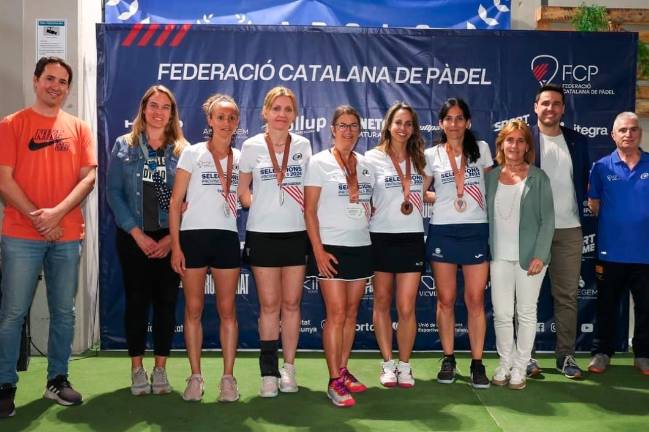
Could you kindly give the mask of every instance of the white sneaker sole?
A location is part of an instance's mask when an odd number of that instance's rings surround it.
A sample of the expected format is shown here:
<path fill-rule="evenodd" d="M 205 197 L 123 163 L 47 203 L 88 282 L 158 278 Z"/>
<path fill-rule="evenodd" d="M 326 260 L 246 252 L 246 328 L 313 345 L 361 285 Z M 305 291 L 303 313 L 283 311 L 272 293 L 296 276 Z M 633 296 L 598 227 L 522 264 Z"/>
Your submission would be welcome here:
<path fill-rule="evenodd" d="M 53 392 L 52 392 L 48 389 L 47 388 L 43 396 L 46 399 L 52 400 L 59 404 L 59 405 L 66 406 L 70 406 L 79 405 L 83 402 L 82 400 L 78 402 L 73 402 L 62 399 L 59 395 Z"/>
<path fill-rule="evenodd" d="M 157 388 L 152 386 L 152 390 L 151 393 L 155 395 L 164 395 L 169 394 L 173 391 L 172 390 L 171 386 L 167 385 L 167 386 Z"/>
<path fill-rule="evenodd" d="M 295 393 L 299 391 L 299 389 L 297 385 L 293 386 L 289 386 L 283 385 L 280 383 L 279 387 L 279 391 L 283 393 Z"/>
<path fill-rule="evenodd" d="M 151 387 L 147 385 L 146 387 L 136 388 L 135 388 L 131 386 L 131 394 L 135 396 L 141 396 L 151 394 Z"/>
<path fill-rule="evenodd" d="M 219 396 L 218 401 L 218 402 L 225 403 L 230 403 L 235 402 L 239 400 L 240 396 L 238 393 L 235 398 L 226 398 Z"/>
<path fill-rule="evenodd" d="M 183 393 L 182 399 L 187 402 L 199 402 L 202 400 L 203 394 L 201 394 L 201 396 L 197 398 L 192 398 L 186 397 Z"/>

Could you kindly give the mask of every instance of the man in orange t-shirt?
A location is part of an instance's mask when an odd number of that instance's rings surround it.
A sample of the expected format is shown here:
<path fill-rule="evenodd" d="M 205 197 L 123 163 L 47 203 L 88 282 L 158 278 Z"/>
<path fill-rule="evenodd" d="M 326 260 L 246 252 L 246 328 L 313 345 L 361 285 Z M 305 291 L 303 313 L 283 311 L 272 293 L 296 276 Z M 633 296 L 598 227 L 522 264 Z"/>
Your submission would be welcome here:
<path fill-rule="evenodd" d="M 63 405 L 76 405 L 82 402 L 82 396 L 72 388 L 67 377 L 74 331 L 74 303 L 78 280 L 80 245 L 83 234 L 83 221 L 80 204 L 92 189 L 95 181 L 96 158 L 92 134 L 88 125 L 80 119 L 60 110 L 69 92 L 72 79 L 72 68 L 62 59 L 55 57 L 44 57 L 39 60 L 34 71 L 33 84 L 36 98 L 33 105 L 8 116 L 0 122 L 0 194 L 5 204 L 0 246 L 2 255 L 2 278 L 0 308 L 0 418 L 14 415 L 15 409 L 14 399 L 18 378 L 16 370 L 22 326 L 32 302 L 40 271 L 44 271 L 50 317 L 47 382 L 44 397 Z"/>

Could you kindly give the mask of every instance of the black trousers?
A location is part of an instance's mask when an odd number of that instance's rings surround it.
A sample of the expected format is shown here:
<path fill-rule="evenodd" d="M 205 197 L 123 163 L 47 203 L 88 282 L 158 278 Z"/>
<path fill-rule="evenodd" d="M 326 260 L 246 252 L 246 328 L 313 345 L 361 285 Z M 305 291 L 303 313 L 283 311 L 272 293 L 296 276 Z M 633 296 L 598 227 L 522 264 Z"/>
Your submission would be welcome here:
<path fill-rule="evenodd" d="M 130 356 L 143 356 L 145 349 L 147 330 L 151 306 L 153 310 L 152 328 L 154 351 L 155 356 L 169 356 L 175 325 L 175 315 L 179 284 L 179 275 L 173 271 L 170 262 L 170 254 L 162 259 L 150 259 L 144 254 L 130 235 L 118 228 L 116 238 L 116 245 L 122 269 L 125 292 L 125 309 L 124 322 L 128 351 Z M 168 230 L 161 230 L 145 233 L 157 241 L 168 234 Z"/>
<path fill-rule="evenodd" d="M 621 320 L 621 299 L 625 297 L 626 291 L 630 291 L 634 301 L 635 322 L 632 343 L 635 357 L 649 357 L 649 264 L 630 264 L 600 261 L 596 265 L 596 281 L 598 290 L 597 307 L 597 319 L 595 327 L 592 354 L 602 353 L 612 356 L 614 352 L 614 343 L 617 325 L 626 326 L 627 322 Z"/>

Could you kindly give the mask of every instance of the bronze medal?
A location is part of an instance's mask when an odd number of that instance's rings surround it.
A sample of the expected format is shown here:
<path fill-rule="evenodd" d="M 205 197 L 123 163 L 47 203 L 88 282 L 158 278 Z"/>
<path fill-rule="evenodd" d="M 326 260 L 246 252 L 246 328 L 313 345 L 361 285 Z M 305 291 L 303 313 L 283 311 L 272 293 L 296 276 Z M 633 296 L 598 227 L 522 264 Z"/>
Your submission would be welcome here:
<path fill-rule="evenodd" d="M 334 146 L 331 151 L 339 166 L 345 175 L 349 199 L 349 204 L 357 204 L 359 201 L 359 189 L 357 171 L 357 162 L 356 157 L 352 150 L 349 155 L 347 161 L 344 161 L 338 150 Z"/>
<path fill-rule="evenodd" d="M 404 198 L 404 200 L 401 205 L 400 208 L 401 213 L 405 215 L 410 215 L 413 210 L 413 205 L 410 200 L 411 172 L 411 161 L 409 156 L 406 156 L 405 163 L 406 161 L 406 169 L 405 176 L 401 169 L 398 161 L 396 157 L 392 153 L 388 153 L 394 167 L 399 177 L 402 187 Z"/>
<path fill-rule="evenodd" d="M 407 201 L 403 201 L 400 207 L 402 214 L 407 215 L 411 214 L 413 210 L 413 206 L 411 202 Z"/>

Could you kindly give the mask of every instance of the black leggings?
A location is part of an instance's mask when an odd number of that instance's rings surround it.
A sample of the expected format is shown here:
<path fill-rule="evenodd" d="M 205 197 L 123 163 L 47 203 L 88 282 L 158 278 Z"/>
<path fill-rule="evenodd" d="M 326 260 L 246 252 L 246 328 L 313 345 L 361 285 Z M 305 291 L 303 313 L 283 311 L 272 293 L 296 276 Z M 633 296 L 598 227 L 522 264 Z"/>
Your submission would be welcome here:
<path fill-rule="evenodd" d="M 130 235 L 118 228 L 116 238 L 116 246 L 122 269 L 125 292 L 125 310 L 124 319 L 128 351 L 130 356 L 142 356 L 145 350 L 147 331 L 151 306 L 153 306 L 153 314 L 152 327 L 154 352 L 155 356 L 169 356 L 175 325 L 175 315 L 179 284 L 179 275 L 173 271 L 170 262 L 170 254 L 162 259 L 148 259 Z M 161 230 L 145 233 L 157 241 L 168 234 L 168 230 Z"/>

